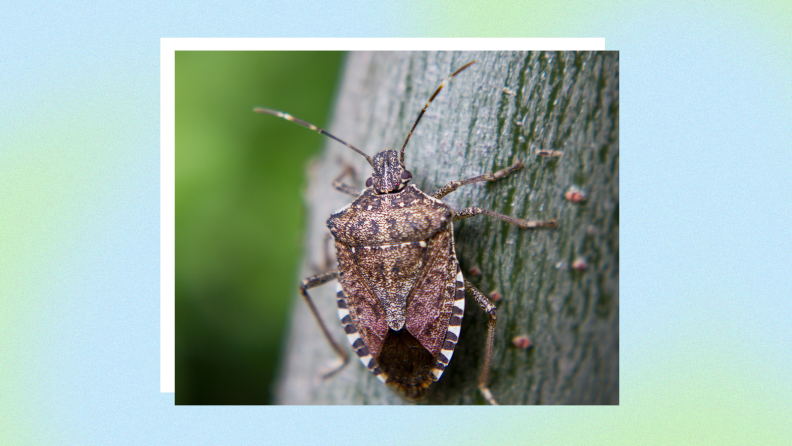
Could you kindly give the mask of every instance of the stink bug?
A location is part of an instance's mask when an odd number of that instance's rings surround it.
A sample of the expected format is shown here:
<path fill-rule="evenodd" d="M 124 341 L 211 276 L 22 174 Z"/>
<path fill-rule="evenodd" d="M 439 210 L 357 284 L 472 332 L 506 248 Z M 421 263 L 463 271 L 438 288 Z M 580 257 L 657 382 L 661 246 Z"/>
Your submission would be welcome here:
<path fill-rule="evenodd" d="M 476 62 L 472 61 L 458 69 L 443 81 L 421 110 L 399 151 L 383 150 L 372 158 L 350 144 L 311 124 L 275 110 L 256 108 L 256 112 L 273 115 L 302 125 L 331 138 L 365 157 L 374 170 L 362 193 L 341 181 L 352 172 L 347 168 L 334 182 L 334 187 L 340 191 L 357 197 L 353 202 L 330 216 L 326 223 L 334 239 L 338 268 L 303 280 L 299 289 L 328 341 L 343 361 L 340 366 L 324 375 L 328 378 L 347 363 L 348 355 L 329 332 L 308 293 L 310 289 L 337 279 L 337 310 L 349 342 L 364 366 L 379 379 L 408 399 L 417 400 L 422 398 L 431 384 L 439 380 L 450 361 L 459 338 L 465 303 L 465 291 L 469 291 L 489 317 L 484 363 L 479 375 L 479 388 L 487 403 L 497 404 L 488 387 L 497 310 L 490 300 L 463 277 L 455 252 L 453 222 L 482 214 L 497 218 L 523 228 L 554 227 L 556 221 L 527 221 L 476 207 L 455 211 L 440 199 L 464 185 L 500 179 L 522 168 L 519 162 L 499 171 L 449 183 L 430 195 L 409 184 L 413 176 L 404 166 L 404 152 L 412 134 L 428 107 L 450 80 Z"/>

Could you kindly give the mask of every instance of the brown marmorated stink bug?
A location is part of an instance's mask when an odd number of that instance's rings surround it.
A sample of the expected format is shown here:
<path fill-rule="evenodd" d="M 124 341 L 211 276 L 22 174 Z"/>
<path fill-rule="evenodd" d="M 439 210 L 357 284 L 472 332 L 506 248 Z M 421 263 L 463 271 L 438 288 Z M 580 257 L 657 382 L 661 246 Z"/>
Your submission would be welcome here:
<path fill-rule="evenodd" d="M 357 197 L 353 202 L 330 216 L 327 225 L 335 241 L 338 268 L 303 280 L 300 290 L 329 343 L 343 360 L 340 366 L 325 375 L 329 377 L 347 364 L 348 354 L 331 336 L 306 290 L 338 279 L 337 300 L 338 314 L 351 346 L 365 367 L 377 377 L 409 400 L 421 399 L 430 385 L 440 379 L 452 356 L 459 337 L 465 302 L 465 291 L 469 290 L 479 305 L 489 316 L 485 361 L 479 376 L 479 389 L 488 403 L 497 404 L 488 387 L 496 318 L 496 307 L 462 275 L 455 251 L 452 222 L 482 214 L 497 218 L 523 228 L 553 227 L 556 221 L 527 221 L 476 207 L 454 211 L 440 199 L 463 185 L 500 179 L 523 167 L 519 162 L 500 171 L 449 183 L 430 196 L 409 183 L 413 175 L 404 167 L 404 150 L 414 130 L 429 105 L 452 78 L 476 62 L 472 61 L 460 68 L 443 81 L 420 112 L 400 151 L 384 150 L 372 158 L 350 144 L 311 124 L 278 111 L 255 107 L 256 112 L 274 115 L 312 129 L 337 141 L 365 157 L 374 170 L 362 193 L 340 181 L 351 173 L 349 168 L 336 179 L 333 186 L 340 191 Z"/>

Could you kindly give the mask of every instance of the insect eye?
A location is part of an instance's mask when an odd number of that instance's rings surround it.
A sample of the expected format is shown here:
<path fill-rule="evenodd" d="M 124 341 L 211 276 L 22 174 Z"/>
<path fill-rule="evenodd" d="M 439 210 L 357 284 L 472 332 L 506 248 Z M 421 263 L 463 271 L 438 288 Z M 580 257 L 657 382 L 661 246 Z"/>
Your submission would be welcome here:
<path fill-rule="evenodd" d="M 408 170 L 407 172 L 406 170 L 402 172 L 401 177 L 402 180 L 408 180 L 412 179 L 412 175 Z"/>
<path fill-rule="evenodd" d="M 373 183 L 373 179 L 374 178 L 370 177 L 366 180 L 366 187 L 372 187 Z"/>

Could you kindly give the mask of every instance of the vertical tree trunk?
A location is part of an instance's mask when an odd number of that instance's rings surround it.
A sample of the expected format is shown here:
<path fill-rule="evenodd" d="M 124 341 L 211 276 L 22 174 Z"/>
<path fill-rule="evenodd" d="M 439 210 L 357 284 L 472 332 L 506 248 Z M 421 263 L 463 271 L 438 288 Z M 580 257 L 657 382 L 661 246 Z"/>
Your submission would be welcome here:
<path fill-rule="evenodd" d="M 413 184 L 431 194 L 446 183 L 498 170 L 521 160 L 526 168 L 498 181 L 465 186 L 443 199 L 455 209 L 476 206 L 528 220 L 558 219 L 558 229 L 526 230 L 482 215 L 455 224 L 456 249 L 464 275 L 485 294 L 496 291 L 501 295 L 490 385 L 500 404 L 617 404 L 619 375 L 618 236 L 618 54 L 611 52 L 512 53 L 440 53 L 352 53 L 348 58 L 330 132 L 371 155 L 386 148 L 398 150 L 422 107 L 444 78 L 469 61 L 479 60 L 445 87 L 425 114 L 407 146 L 405 164 L 414 175 Z M 348 367 L 325 382 L 317 377 L 336 359 L 297 291 L 295 309 L 277 394 L 281 404 L 403 404 L 402 400 L 360 365 L 352 351 Z M 348 164 L 360 174 L 356 187 L 362 187 L 371 170 L 362 157 L 328 138 L 325 154 L 310 167 L 307 197 L 310 216 L 303 273 L 306 277 L 319 272 L 314 266 L 323 264 L 327 217 L 354 199 L 331 188 L 332 179 Z M 468 294 L 461 338 L 448 369 L 423 402 L 431 404 L 475 404 L 484 402 L 477 390 L 477 378 L 483 362 L 487 317 Z M 335 310 L 334 283 L 309 291 L 337 341 L 348 347 Z M 563 196 L 574 185 L 587 193 L 587 200 L 576 204 Z M 522 334 L 533 343 L 527 350 L 518 348 L 511 341 Z M 540 150 L 561 152 L 561 157 L 538 156 Z M 583 258 L 588 267 L 573 262 Z"/>

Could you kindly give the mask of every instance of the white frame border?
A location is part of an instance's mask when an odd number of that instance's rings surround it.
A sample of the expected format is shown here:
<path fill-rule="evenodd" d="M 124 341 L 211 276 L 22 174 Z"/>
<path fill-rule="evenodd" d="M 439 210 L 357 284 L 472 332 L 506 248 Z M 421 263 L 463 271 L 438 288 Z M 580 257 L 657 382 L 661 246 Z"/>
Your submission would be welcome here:
<path fill-rule="evenodd" d="M 160 260 L 160 331 L 160 393 L 175 393 L 175 51 L 297 51 L 315 50 L 326 51 L 559 51 L 563 50 L 586 51 L 605 51 L 605 38 L 161 38 L 160 42 L 161 74 L 161 103 L 160 130 L 161 134 L 160 173 L 160 242 L 161 249 Z"/>

